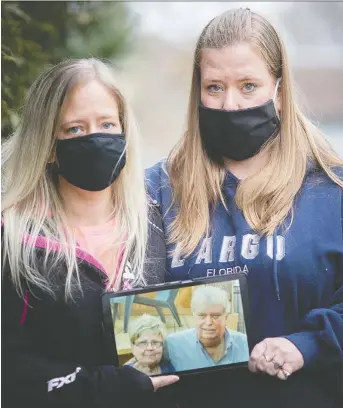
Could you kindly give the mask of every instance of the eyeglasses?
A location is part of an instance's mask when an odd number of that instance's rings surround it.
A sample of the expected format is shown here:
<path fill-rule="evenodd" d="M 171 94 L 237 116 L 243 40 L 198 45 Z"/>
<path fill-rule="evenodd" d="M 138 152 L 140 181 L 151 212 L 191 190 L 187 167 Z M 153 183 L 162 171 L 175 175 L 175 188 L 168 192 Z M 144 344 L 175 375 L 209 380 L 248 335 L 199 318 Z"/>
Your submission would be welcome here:
<path fill-rule="evenodd" d="M 150 343 L 150 347 L 154 349 L 159 348 L 161 348 L 163 346 L 163 342 L 161 341 L 143 341 L 139 342 L 136 342 L 135 345 L 141 349 L 146 349 L 149 345 Z"/>
<path fill-rule="evenodd" d="M 213 320 L 216 321 L 223 317 L 225 315 L 223 314 L 201 314 L 201 313 L 197 315 L 197 318 L 200 320 L 204 320 L 208 317 L 210 317 L 212 321 Z"/>

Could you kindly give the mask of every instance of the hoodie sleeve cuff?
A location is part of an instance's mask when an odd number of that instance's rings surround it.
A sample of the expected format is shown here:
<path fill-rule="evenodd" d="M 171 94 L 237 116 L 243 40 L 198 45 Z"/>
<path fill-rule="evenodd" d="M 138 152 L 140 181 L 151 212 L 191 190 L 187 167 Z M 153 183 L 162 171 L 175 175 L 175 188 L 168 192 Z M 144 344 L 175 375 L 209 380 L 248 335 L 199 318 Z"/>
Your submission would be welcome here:
<path fill-rule="evenodd" d="M 304 367 L 305 367 L 315 362 L 318 357 L 320 353 L 320 348 L 318 343 L 316 339 L 316 334 L 309 332 L 300 332 L 296 333 L 283 337 L 290 341 L 298 348 L 302 355 L 304 360 Z"/>
<path fill-rule="evenodd" d="M 131 393 L 134 388 L 134 390 L 142 393 L 143 394 L 149 394 L 154 392 L 153 384 L 149 376 L 143 373 L 132 367 L 128 366 L 125 366 L 120 369 L 123 382 L 122 383 Z"/>
<path fill-rule="evenodd" d="M 94 403 L 92 406 L 99 408 L 115 408 L 122 407 L 129 408 L 137 406 L 141 402 L 150 401 L 154 394 L 154 390 L 152 382 L 149 376 L 133 368 L 134 367 L 125 366 L 121 368 L 117 368 L 113 366 L 102 366 L 97 372 L 97 378 L 93 382 L 93 391 Z"/>

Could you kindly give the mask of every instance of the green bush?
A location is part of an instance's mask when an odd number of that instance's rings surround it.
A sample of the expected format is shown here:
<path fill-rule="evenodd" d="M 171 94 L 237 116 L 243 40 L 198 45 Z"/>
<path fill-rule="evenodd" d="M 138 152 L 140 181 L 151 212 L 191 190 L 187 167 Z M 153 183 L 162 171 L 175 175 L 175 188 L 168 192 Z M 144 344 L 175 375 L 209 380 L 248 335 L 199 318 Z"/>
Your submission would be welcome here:
<path fill-rule="evenodd" d="M 18 120 L 18 115 L 27 89 L 47 65 L 54 64 L 65 58 L 99 57 L 113 60 L 120 57 L 130 50 L 135 36 L 135 28 L 138 22 L 125 3 L 121 2 L 79 1 L 65 2 L 36 1 L 8 2 L 3 1 L 1 5 L 2 43 L 1 57 L 2 61 L 1 79 L 2 91 L 2 121 L 1 125 L 2 137 L 7 137 L 16 125 Z"/>

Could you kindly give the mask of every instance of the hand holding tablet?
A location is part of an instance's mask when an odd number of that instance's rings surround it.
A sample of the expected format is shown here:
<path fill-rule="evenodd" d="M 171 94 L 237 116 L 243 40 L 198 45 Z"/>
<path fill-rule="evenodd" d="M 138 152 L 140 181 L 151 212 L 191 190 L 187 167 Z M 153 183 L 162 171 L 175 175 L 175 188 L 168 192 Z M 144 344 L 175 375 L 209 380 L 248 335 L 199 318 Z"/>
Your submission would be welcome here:
<path fill-rule="evenodd" d="M 159 388 L 171 385 L 179 380 L 179 377 L 175 375 L 170 375 L 166 376 L 162 376 L 154 377 L 150 377 L 153 384 L 154 389 L 155 393 Z"/>
<path fill-rule="evenodd" d="M 166 284 L 118 293 L 107 293 L 103 296 L 104 324 L 109 351 L 116 366 L 129 365 L 141 371 L 154 378 L 154 387 L 163 386 L 165 381 L 169 384 L 177 381 L 177 377 L 163 377 L 166 373 L 191 374 L 196 372 L 226 368 L 232 368 L 238 365 L 247 365 L 249 354 L 247 334 L 248 311 L 245 274 L 235 274 L 235 275 Z"/>

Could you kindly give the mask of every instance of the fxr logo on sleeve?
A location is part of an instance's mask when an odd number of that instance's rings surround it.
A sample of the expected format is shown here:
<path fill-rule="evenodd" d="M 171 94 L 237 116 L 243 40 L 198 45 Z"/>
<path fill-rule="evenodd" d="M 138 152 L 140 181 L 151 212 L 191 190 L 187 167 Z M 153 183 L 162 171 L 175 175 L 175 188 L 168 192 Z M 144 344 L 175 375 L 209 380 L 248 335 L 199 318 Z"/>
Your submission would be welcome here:
<path fill-rule="evenodd" d="M 76 377 L 76 374 L 82 369 L 79 367 L 77 367 L 75 372 L 72 373 L 64 377 L 54 378 L 48 381 L 48 392 L 52 391 L 55 388 L 61 388 L 63 385 L 68 384 L 69 384 L 75 381 Z"/>

